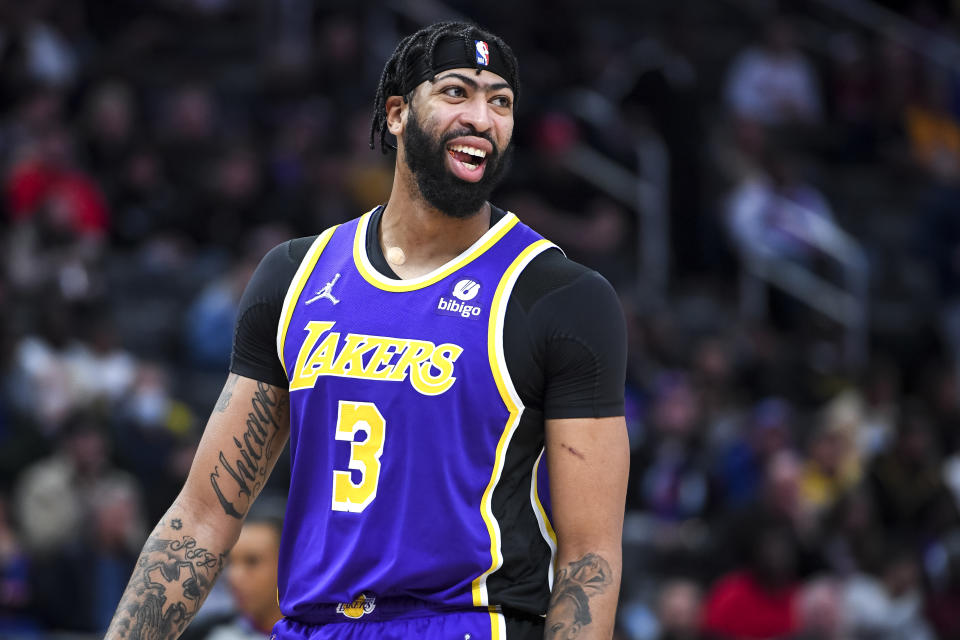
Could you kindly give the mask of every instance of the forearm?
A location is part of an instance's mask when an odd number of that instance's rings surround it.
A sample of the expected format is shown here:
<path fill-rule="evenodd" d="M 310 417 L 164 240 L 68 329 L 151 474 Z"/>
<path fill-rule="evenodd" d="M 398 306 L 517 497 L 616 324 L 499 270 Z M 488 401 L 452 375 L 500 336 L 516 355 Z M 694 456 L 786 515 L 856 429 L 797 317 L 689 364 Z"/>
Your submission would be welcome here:
<path fill-rule="evenodd" d="M 588 550 L 584 547 L 578 550 L 559 554 L 549 609 L 546 618 L 544 638 L 548 640 L 572 637 L 586 640 L 599 639 L 608 640 L 612 637 L 618 598 L 622 565 L 620 548 Z"/>
<path fill-rule="evenodd" d="M 136 639 L 145 638 L 165 640 L 179 637 L 201 606 L 223 568 L 227 554 L 239 535 L 240 525 L 213 527 L 203 524 L 203 516 L 178 499 L 159 522 L 147 540 L 106 635 L 107 640 Z"/>

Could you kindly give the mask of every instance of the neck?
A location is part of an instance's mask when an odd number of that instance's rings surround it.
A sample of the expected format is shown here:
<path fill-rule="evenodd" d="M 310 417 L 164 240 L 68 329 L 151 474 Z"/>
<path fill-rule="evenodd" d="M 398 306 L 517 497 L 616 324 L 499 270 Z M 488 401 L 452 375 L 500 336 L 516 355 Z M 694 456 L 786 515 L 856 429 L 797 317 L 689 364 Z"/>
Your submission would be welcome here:
<path fill-rule="evenodd" d="M 430 272 L 462 253 L 490 228 L 490 205 L 486 202 L 476 213 L 464 218 L 455 218 L 445 214 L 430 205 L 420 193 L 415 180 L 402 162 L 398 162 L 392 191 L 382 216 L 379 234 L 380 245 L 386 256 L 390 247 L 400 247 L 406 259 L 402 265 L 390 263 L 391 268 L 402 278 L 413 278 Z"/>

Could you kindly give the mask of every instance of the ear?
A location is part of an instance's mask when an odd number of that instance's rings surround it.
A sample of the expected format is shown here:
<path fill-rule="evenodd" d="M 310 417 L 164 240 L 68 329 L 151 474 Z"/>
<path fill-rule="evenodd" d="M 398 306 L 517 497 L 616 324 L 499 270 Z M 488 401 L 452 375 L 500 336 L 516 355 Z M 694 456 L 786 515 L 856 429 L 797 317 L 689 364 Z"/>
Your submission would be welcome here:
<path fill-rule="evenodd" d="M 397 137 L 402 133 L 406 120 L 407 109 L 408 105 L 402 96 L 390 96 L 385 100 L 386 120 L 388 131 Z"/>

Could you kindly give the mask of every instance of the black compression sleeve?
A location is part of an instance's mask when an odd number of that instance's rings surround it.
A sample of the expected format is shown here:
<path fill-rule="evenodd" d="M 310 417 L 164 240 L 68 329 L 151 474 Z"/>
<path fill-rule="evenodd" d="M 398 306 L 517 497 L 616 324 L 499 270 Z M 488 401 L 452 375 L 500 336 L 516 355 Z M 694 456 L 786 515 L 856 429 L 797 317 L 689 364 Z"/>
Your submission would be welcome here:
<path fill-rule="evenodd" d="M 623 313 L 617 296 L 611 285 L 599 274 L 568 259 L 557 251 L 548 251 L 535 258 L 522 273 L 512 294 L 505 325 L 505 355 L 511 376 L 524 404 L 542 412 L 545 418 L 592 418 L 624 415 L 624 382 L 626 366 L 626 331 Z"/>
<path fill-rule="evenodd" d="M 303 258 L 316 236 L 288 241 L 273 248 L 261 261 L 241 297 L 234 334 L 230 368 L 231 372 L 281 387 L 287 387 L 288 381 L 276 349 L 276 337 L 284 298 L 291 282 Z"/>

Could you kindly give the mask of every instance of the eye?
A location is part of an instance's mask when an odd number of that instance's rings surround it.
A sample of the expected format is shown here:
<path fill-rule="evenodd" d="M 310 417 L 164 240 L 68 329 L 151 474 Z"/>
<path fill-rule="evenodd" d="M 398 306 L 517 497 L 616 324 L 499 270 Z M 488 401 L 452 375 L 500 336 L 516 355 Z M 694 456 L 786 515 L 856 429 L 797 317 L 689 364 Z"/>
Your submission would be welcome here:
<path fill-rule="evenodd" d="M 452 85 L 443 89 L 442 93 L 450 97 L 458 98 L 465 97 L 466 93 L 463 87 L 456 85 Z"/>
<path fill-rule="evenodd" d="M 509 108 L 513 105 L 511 99 L 507 96 L 497 96 L 490 101 L 496 106 L 505 108 Z"/>

